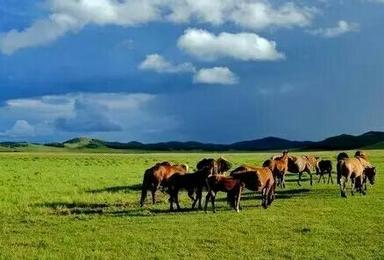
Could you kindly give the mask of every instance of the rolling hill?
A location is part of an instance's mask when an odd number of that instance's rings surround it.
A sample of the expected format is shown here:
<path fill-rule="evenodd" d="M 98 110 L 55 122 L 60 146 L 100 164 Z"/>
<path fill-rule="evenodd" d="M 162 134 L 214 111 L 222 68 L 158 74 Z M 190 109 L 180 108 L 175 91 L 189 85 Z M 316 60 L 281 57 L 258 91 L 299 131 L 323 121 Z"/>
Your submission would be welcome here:
<path fill-rule="evenodd" d="M 260 139 L 238 142 L 230 144 L 219 144 L 195 142 L 191 141 L 187 142 L 178 142 L 174 141 L 170 142 L 152 143 L 146 144 L 134 141 L 125 143 L 117 142 L 111 142 L 92 138 L 82 137 L 75 138 L 62 142 L 42 144 L 33 144 L 26 142 L 4 142 L 0 143 L 0 151 L 13 150 L 27 150 L 43 148 L 46 149 L 49 147 L 53 149 L 80 150 L 102 150 L 106 151 L 111 150 L 119 151 L 130 150 L 155 151 L 255 151 L 278 150 L 288 149 L 305 150 L 337 150 L 362 149 L 384 149 L 384 132 L 371 131 L 360 135 L 348 135 L 344 134 L 328 138 L 319 142 L 301 141 L 295 141 L 274 137 L 269 137 Z"/>

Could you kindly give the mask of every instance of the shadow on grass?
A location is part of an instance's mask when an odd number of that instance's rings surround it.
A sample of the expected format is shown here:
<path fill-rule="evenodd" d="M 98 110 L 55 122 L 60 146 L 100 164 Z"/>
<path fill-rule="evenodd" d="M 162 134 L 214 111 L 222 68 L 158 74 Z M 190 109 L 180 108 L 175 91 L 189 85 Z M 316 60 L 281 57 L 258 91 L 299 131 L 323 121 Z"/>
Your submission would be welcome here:
<path fill-rule="evenodd" d="M 125 206 L 124 204 L 120 203 L 113 204 L 101 203 L 81 203 L 83 202 L 77 203 L 55 202 L 52 202 L 48 203 L 36 204 L 36 206 L 46 208 L 53 210 L 53 213 L 59 215 L 70 215 L 75 214 L 79 215 L 82 214 L 86 215 L 95 214 L 103 214 L 111 207 L 121 207 Z"/>
<path fill-rule="evenodd" d="M 169 206 L 160 208 L 156 207 L 152 208 L 153 206 L 141 208 L 138 203 L 97 203 L 75 202 L 67 203 L 69 202 L 49 202 L 45 203 L 37 204 L 35 206 L 49 209 L 55 215 L 71 216 L 92 215 L 100 215 L 122 217 L 145 217 L 157 215 L 165 215 L 175 213 L 180 213 L 197 212 L 198 210 L 187 207 L 183 207 L 178 211 L 170 211 L 168 207 Z M 276 190 L 276 200 L 285 199 L 289 199 L 291 198 L 305 195 L 311 191 L 310 189 L 300 188 L 301 189 L 283 190 Z M 261 200 L 260 193 L 245 191 L 242 195 L 242 200 Z M 122 186 L 118 187 L 110 187 L 103 190 L 110 190 L 115 191 L 124 188 L 125 191 L 127 186 Z M 222 202 L 227 200 L 221 197 L 216 199 L 217 202 L 221 201 Z M 203 196 L 202 202 L 204 206 L 205 196 Z M 243 208 L 247 208 L 248 206 L 243 206 Z M 259 208 L 259 205 L 255 206 Z M 220 206 L 216 208 L 220 209 Z"/>
<path fill-rule="evenodd" d="M 89 190 L 86 192 L 91 193 L 101 193 L 106 192 L 113 193 L 124 192 L 126 193 L 134 191 L 140 191 L 142 186 L 141 184 L 133 184 L 135 185 L 121 186 L 114 186 L 98 189 Z"/>
<path fill-rule="evenodd" d="M 291 199 L 291 198 L 305 195 L 310 192 L 311 192 L 311 189 L 299 188 L 301 189 L 287 190 L 277 190 L 276 193 L 276 199 L 280 200 L 281 199 Z M 259 193 L 247 191 L 242 194 L 241 200 L 246 200 L 244 201 L 251 200 L 261 200 L 261 194 Z M 216 201 L 226 201 L 226 198 L 217 198 Z"/>

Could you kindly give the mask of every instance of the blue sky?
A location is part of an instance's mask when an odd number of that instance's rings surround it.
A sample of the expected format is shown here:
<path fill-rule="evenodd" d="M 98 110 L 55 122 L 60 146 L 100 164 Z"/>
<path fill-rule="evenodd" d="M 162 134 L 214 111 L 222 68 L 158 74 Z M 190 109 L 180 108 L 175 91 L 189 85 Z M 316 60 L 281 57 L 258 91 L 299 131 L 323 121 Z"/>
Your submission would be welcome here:
<path fill-rule="evenodd" d="M 91 136 L 109 140 L 154 142 L 172 140 L 191 140 L 226 143 L 269 136 L 275 136 L 299 140 L 317 140 L 340 133 L 355 134 L 370 130 L 384 130 L 384 119 L 381 115 L 384 95 L 384 0 L 317 1 L 241 0 L 65 0 L 18 1 L 0 0 L 0 140 L 59 141 L 76 136 Z"/>

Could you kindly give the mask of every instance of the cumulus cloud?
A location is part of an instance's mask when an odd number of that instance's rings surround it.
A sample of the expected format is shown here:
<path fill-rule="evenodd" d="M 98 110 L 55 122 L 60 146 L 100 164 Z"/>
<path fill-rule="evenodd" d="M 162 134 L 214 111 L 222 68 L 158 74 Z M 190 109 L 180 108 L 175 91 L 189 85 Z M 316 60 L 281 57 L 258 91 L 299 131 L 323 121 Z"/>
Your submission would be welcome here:
<path fill-rule="evenodd" d="M 13 30 L 0 34 L 0 49 L 2 53 L 11 54 L 20 49 L 45 45 L 61 37 L 69 32 L 78 32 L 88 24 L 105 25 L 132 26 L 157 21 L 166 21 L 177 23 L 197 22 L 218 25 L 225 23 L 233 23 L 245 28 L 259 30 L 271 27 L 290 27 L 297 26 L 302 27 L 310 24 L 314 13 L 311 8 L 297 6 L 291 2 L 273 6 L 269 1 L 263 0 L 252 1 L 248 0 L 124 0 L 47 0 L 47 6 L 51 9 L 48 17 L 36 21 L 29 26 L 21 30 Z"/>
<path fill-rule="evenodd" d="M 238 83 L 238 79 L 237 77 L 229 68 L 225 67 L 215 67 L 211 68 L 204 68 L 199 70 L 194 76 L 194 83 L 212 84 L 231 85 L 236 84 Z"/>
<path fill-rule="evenodd" d="M 245 61 L 256 60 L 267 60 L 271 61 L 285 58 L 284 54 L 277 51 L 275 42 L 266 39 L 254 33 L 230 33 L 224 32 L 217 35 L 211 33 L 205 30 L 189 28 L 185 31 L 178 41 L 178 47 L 183 50 L 196 57 L 203 60 L 215 60 L 219 58 L 226 57 Z"/>
<path fill-rule="evenodd" d="M 165 59 L 165 58 L 158 54 L 151 54 L 146 56 L 145 60 L 140 63 L 139 68 L 139 69 L 144 70 L 151 70 L 160 73 L 178 73 L 193 72 L 196 70 L 195 68 L 191 63 L 173 64 Z"/>
<path fill-rule="evenodd" d="M 28 121 L 24 120 L 17 120 L 11 128 L 2 133 L 3 132 L 0 132 L 0 136 L 17 137 L 28 137 L 35 136 L 36 134 L 35 127 L 30 124 L 29 123 Z"/>
<path fill-rule="evenodd" d="M 335 27 L 325 28 L 321 28 L 314 30 L 310 31 L 312 34 L 321 36 L 327 38 L 333 38 L 342 35 L 346 33 L 359 31 L 359 24 L 355 23 L 348 22 L 343 20 L 340 20 Z"/>
<path fill-rule="evenodd" d="M 304 27 L 310 24 L 314 14 L 314 8 L 302 8 L 297 6 L 291 2 L 285 3 L 275 9 L 268 1 L 240 1 L 237 8 L 230 14 L 230 18 L 233 22 L 246 28 L 259 30 L 270 27 L 292 27 L 296 26 L 300 27 Z"/>

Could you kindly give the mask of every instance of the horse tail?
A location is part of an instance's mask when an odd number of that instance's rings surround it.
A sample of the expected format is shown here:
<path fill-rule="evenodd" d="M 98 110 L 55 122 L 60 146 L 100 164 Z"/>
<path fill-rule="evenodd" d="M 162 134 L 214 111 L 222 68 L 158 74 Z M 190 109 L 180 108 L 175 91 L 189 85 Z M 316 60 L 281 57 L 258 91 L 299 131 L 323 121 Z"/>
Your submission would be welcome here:
<path fill-rule="evenodd" d="M 144 174 L 143 178 L 142 187 L 140 203 L 141 207 L 143 207 L 144 203 L 145 200 L 147 195 L 148 187 L 151 181 L 151 169 L 147 169 Z"/>

